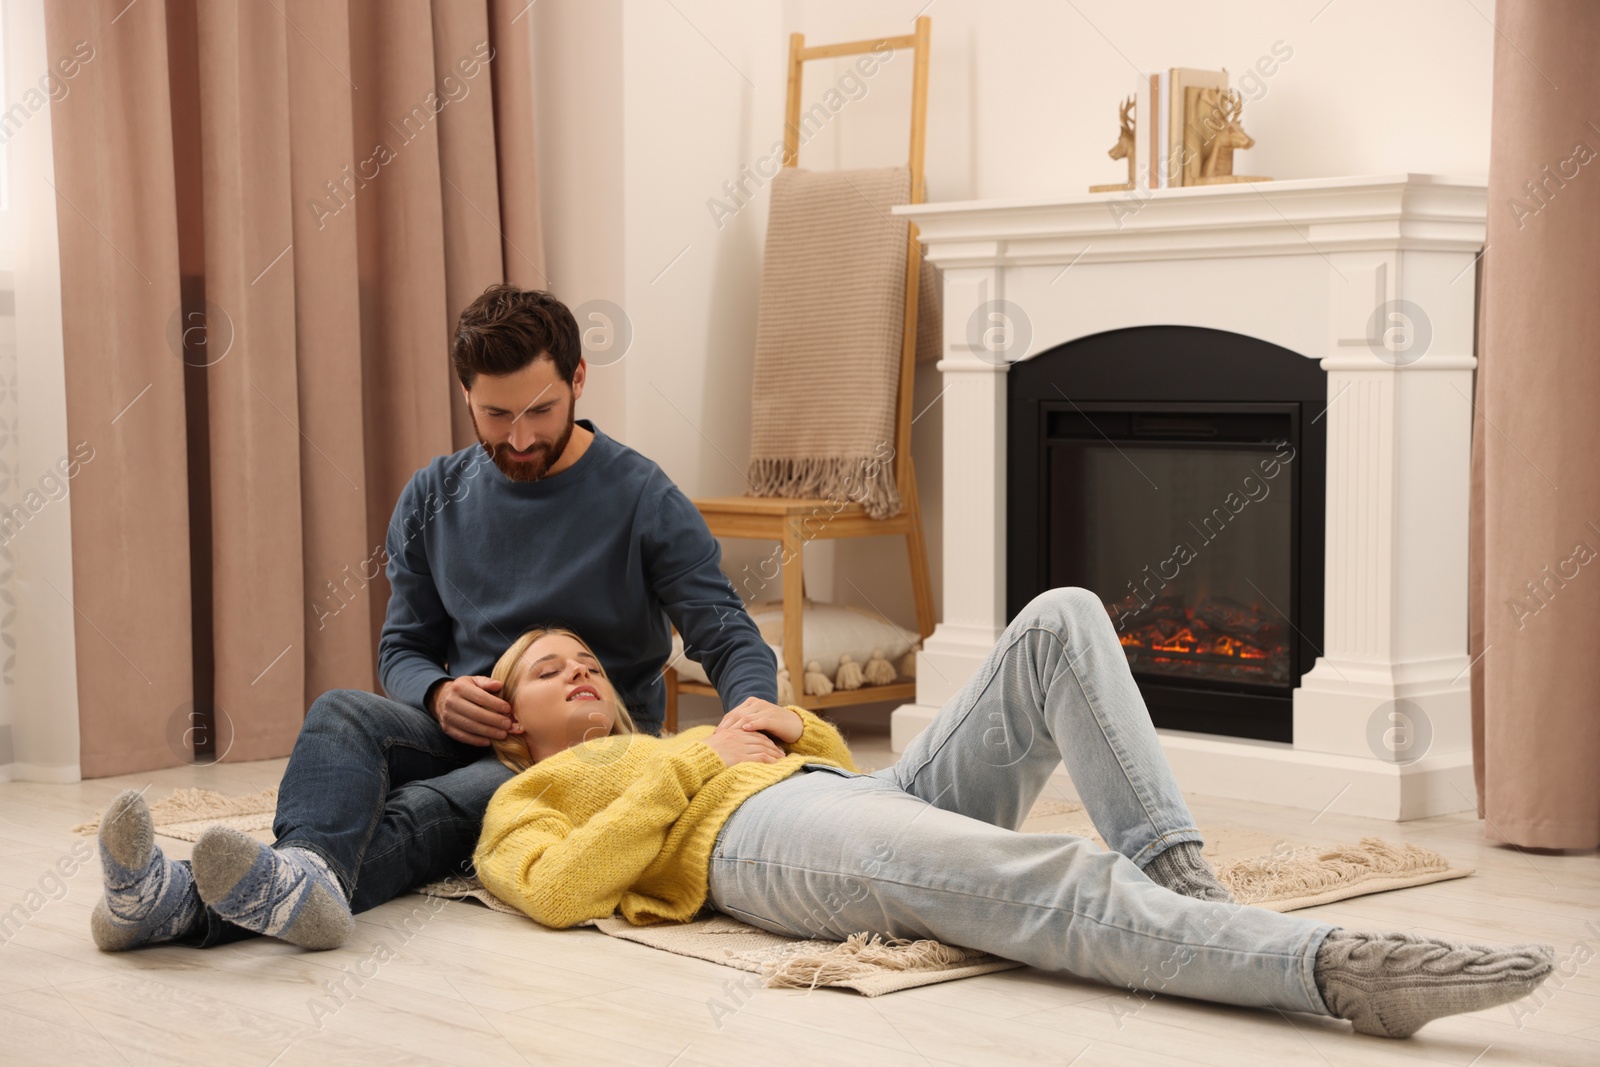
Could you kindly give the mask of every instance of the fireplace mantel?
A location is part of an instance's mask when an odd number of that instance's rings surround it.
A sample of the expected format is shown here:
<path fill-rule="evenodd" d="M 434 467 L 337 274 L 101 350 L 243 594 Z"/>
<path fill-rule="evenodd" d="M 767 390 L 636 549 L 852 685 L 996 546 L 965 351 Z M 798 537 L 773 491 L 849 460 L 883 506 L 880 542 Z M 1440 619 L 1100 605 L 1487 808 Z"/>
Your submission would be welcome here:
<path fill-rule="evenodd" d="M 895 748 L 901 748 L 974 673 L 1005 628 L 1006 372 L 1011 364 L 1081 337 L 1136 325 L 1192 325 L 1257 337 L 1319 362 L 1328 377 L 1327 551 L 1325 648 L 1294 694 L 1293 745 L 1162 731 L 1163 745 L 1184 790 L 1400 819 L 1473 808 L 1466 622 L 1468 485 L 1473 392 L 1476 262 L 1484 243 L 1486 191 L 1482 179 L 1399 174 L 904 207 L 944 280 L 944 423 L 944 616 L 918 656 L 918 697 L 893 715 Z"/>

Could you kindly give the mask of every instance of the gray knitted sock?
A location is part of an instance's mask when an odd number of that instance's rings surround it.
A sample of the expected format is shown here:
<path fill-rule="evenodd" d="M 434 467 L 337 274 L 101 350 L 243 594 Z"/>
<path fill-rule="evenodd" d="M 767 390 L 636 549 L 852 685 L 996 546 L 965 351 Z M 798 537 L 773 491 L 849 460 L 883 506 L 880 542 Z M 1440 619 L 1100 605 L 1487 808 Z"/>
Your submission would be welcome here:
<path fill-rule="evenodd" d="M 1516 1000 L 1532 992 L 1552 972 L 1554 947 L 1542 944 L 1524 944 L 1501 949 L 1403 933 L 1354 932 L 1339 928 L 1328 934 L 1317 951 L 1313 976 L 1326 1004 L 1335 1017 L 1351 1020 L 1357 1033 L 1396 1038 L 1407 1037 L 1435 1017 L 1480 1010 Z"/>
<path fill-rule="evenodd" d="M 97 837 L 106 893 L 90 913 L 91 936 L 103 951 L 120 951 L 146 944 L 170 941 L 189 933 L 201 918 L 202 906 L 187 866 L 168 860 L 154 840 L 153 820 L 140 792 L 128 789 L 113 799 L 101 819 Z"/>
<path fill-rule="evenodd" d="M 250 836 L 227 827 L 212 826 L 197 840 L 192 860 L 195 881 L 202 899 L 223 918 L 245 928 L 309 949 L 328 949 L 340 946 L 353 930 L 353 917 L 338 880 L 320 856 L 310 850 L 291 847 L 275 850 Z"/>
<path fill-rule="evenodd" d="M 1213 869 L 1202 854 L 1201 842 L 1188 841 L 1175 844 L 1156 856 L 1144 869 L 1144 873 L 1154 881 L 1175 892 L 1201 900 L 1228 903 L 1234 899 L 1231 893 L 1217 878 Z"/>

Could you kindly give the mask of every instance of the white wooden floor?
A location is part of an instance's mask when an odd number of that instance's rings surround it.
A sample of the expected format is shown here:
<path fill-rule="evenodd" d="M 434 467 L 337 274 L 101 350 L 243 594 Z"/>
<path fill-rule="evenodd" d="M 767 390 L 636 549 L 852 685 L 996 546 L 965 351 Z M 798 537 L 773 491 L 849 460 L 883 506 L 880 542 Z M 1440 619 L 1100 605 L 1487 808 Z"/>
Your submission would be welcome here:
<path fill-rule="evenodd" d="M 1480 872 L 1472 877 L 1306 911 L 1357 928 L 1386 927 L 1497 943 L 1542 940 L 1557 947 L 1558 970 L 1520 1019 L 1507 1007 L 1436 1021 L 1405 1042 L 1357 1036 L 1341 1020 L 1215 1006 L 1166 996 L 1143 1004 L 1124 991 L 1025 969 L 867 999 L 844 991 L 740 990 L 737 971 L 612 939 L 592 930 L 557 932 L 471 904 L 409 896 L 357 917 L 357 933 L 341 950 L 314 954 L 261 939 L 203 952 L 169 947 L 103 955 L 90 942 L 87 915 L 100 892 L 98 861 L 67 828 L 90 817 L 121 789 L 153 783 L 152 796 L 183 785 L 246 792 L 277 783 L 284 760 L 94 780 L 71 786 L 0 783 L 0 1028 L 0 1063 L 270 1065 L 353 1063 L 569 1064 L 1077 1064 L 1307 1064 L 1600 1065 L 1600 857 L 1532 854 L 1484 843 L 1480 824 L 1466 814 L 1399 824 L 1305 811 L 1192 796 L 1197 821 L 1247 826 L 1292 842 L 1353 840 L 1366 833 L 1418 842 Z M 884 734 L 855 729 L 852 741 L 861 764 L 882 766 L 891 761 Z M 74 847 L 91 861 L 57 882 L 54 864 L 74 862 Z M 164 841 L 181 858 L 190 846 Z"/>

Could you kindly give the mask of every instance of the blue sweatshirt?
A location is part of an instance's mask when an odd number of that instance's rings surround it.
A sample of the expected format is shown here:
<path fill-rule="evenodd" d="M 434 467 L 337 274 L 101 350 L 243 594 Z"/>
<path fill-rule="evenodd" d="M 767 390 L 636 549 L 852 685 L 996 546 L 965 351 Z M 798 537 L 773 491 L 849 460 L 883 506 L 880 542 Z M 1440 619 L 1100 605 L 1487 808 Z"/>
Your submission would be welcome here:
<path fill-rule="evenodd" d="M 720 567 L 720 549 L 699 512 L 656 463 L 579 419 L 595 438 L 573 466 L 536 482 L 515 482 L 501 473 L 479 443 L 433 461 L 415 474 L 401 494 L 387 532 L 387 576 L 392 589 L 379 646 L 379 678 L 391 699 L 423 709 L 428 690 L 437 680 L 466 675 L 487 675 L 506 648 L 525 630 L 540 626 L 568 627 L 591 645 L 641 730 L 659 734 L 664 718 L 665 686 L 660 674 L 671 649 L 669 619 L 703 667 L 729 710 L 750 696 L 777 701 L 775 658 Z"/>

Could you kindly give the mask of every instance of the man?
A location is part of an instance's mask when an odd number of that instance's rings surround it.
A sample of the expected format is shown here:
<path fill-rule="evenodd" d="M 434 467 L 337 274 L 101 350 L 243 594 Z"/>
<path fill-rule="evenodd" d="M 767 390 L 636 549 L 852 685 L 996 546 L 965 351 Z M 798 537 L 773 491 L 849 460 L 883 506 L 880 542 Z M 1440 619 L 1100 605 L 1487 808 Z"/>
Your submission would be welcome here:
<path fill-rule="evenodd" d="M 391 595 L 379 646 L 379 676 L 388 698 L 360 691 L 331 691 L 312 703 L 282 781 L 271 849 L 239 832 L 215 827 L 196 844 L 191 867 L 167 861 L 149 839 L 143 802 L 119 797 L 103 819 L 101 838 L 107 892 L 91 924 L 100 947 L 114 950 L 169 939 L 207 946 L 259 932 L 311 948 L 335 947 L 353 928 L 352 915 L 448 874 L 468 873 L 486 804 L 510 773 L 487 748 L 508 733 L 510 709 L 487 672 L 522 630 L 556 624 L 581 634 L 597 652 L 641 730 L 659 734 L 664 710 L 662 667 L 670 650 L 669 619 L 697 653 L 727 708 L 777 699 L 775 665 L 770 650 L 719 566 L 720 549 L 694 506 L 654 463 L 574 415 L 587 376 L 576 322 L 568 309 L 550 294 L 497 284 L 462 311 L 450 353 L 480 444 L 434 460 L 414 475 L 398 501 L 386 538 Z"/>

